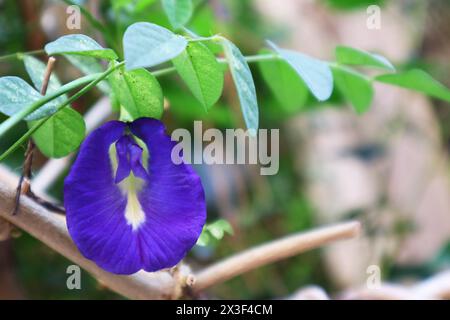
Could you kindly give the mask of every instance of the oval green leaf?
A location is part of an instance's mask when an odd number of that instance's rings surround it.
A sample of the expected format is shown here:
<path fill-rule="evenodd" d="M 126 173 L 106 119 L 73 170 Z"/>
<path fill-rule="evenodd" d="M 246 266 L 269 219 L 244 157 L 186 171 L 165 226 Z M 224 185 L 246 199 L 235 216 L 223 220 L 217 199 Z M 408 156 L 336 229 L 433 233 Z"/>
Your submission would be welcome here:
<path fill-rule="evenodd" d="M 337 88 L 338 88 L 346 99 L 350 101 L 357 113 L 361 114 L 367 111 L 371 104 L 373 98 L 374 92 L 371 82 L 366 78 L 364 76 L 353 71 L 342 68 L 337 67 L 333 67 L 332 69 Z"/>
<path fill-rule="evenodd" d="M 205 225 L 199 238 L 196 244 L 200 246 L 206 246 L 215 243 L 223 238 L 227 234 L 232 235 L 234 234 L 233 229 L 229 222 L 223 219 L 220 219 L 212 223 Z"/>
<path fill-rule="evenodd" d="M 187 45 L 187 40 L 183 37 L 175 34 L 167 29 L 151 23 L 143 22 L 139 22 L 129 26 L 124 35 L 123 42 L 126 67 L 129 70 L 140 68 L 146 68 L 154 66 L 170 60 L 174 58 L 184 51 Z"/>
<path fill-rule="evenodd" d="M 391 74 L 380 75 L 375 78 L 376 81 L 393 85 L 417 91 L 439 99 L 444 100 L 450 102 L 450 89 L 445 86 L 432 77 L 431 75 L 424 71 L 419 69 L 412 69 L 414 70 L 407 71 L 403 73 Z"/>
<path fill-rule="evenodd" d="M 11 116 L 34 103 L 44 97 L 25 81 L 17 77 L 9 76 L 0 78 L 0 112 L 5 114 Z M 56 112 L 58 103 L 54 100 L 44 105 L 23 119 L 28 120 L 36 120 L 50 115 Z"/>
<path fill-rule="evenodd" d="M 149 117 L 157 119 L 161 118 L 163 111 L 163 96 L 161 88 L 155 77 L 148 71 L 144 69 L 138 69 L 130 71 L 127 71 L 122 68 L 113 73 L 109 78 L 113 91 L 121 106 L 121 113 L 120 118 L 124 121 L 131 121 L 143 117 Z"/>
<path fill-rule="evenodd" d="M 65 107 L 55 114 L 50 117 L 32 136 L 33 139 L 40 151 L 46 156 L 50 158 L 60 158 L 65 156 L 76 150 L 84 139 L 86 127 L 83 117 L 76 111 L 69 107 Z M 29 122 L 29 127 L 33 126 L 35 122 Z"/>
<path fill-rule="evenodd" d="M 290 50 L 282 49 L 268 40 L 268 44 L 285 60 L 289 63 L 303 80 L 314 96 L 320 101 L 326 100 L 331 96 L 333 89 L 333 78 L 332 73 L 328 64 L 324 62 L 301 53 Z"/>
<path fill-rule="evenodd" d="M 255 87 L 252 75 L 249 67 L 244 57 L 238 48 L 233 43 L 223 37 L 221 40 L 228 63 L 240 101 L 241 107 L 245 122 L 250 134 L 255 135 L 259 124 L 259 115 L 257 99 Z"/>
<path fill-rule="evenodd" d="M 85 124 L 81 115 L 70 107 L 66 107 L 49 118 L 32 136 L 34 141 L 41 152 L 48 157 L 53 158 L 57 158 L 65 156 L 77 149 L 84 138 L 85 132 Z M 39 90 L 42 88 L 46 65 L 42 62 L 34 57 L 25 54 L 23 60 L 27 71 L 36 89 Z M 57 76 L 53 73 L 50 78 L 47 90 L 48 94 L 61 88 L 61 84 Z M 54 100 L 58 105 L 63 103 L 67 99 L 67 95 L 62 95 Z M 31 128 L 34 124 L 33 120 L 27 124 Z"/>
<path fill-rule="evenodd" d="M 193 42 L 187 46 L 186 50 L 173 60 L 172 61 L 180 76 L 185 82 L 193 94 L 202 104 L 206 110 L 216 103 L 222 94 L 224 79 L 223 70 L 215 57 L 207 47 L 204 44 Z"/>
<path fill-rule="evenodd" d="M 104 48 L 98 44 L 95 40 L 85 35 L 79 34 L 72 34 L 63 36 L 52 42 L 48 43 L 45 47 L 46 53 L 50 56 L 58 54 L 77 55 L 88 56 L 96 58 L 100 58 L 110 60 L 114 60 L 118 58 L 116 54 L 112 49 Z"/>
<path fill-rule="evenodd" d="M 349 47 L 343 46 L 337 46 L 335 52 L 337 62 L 341 64 L 363 66 L 374 67 L 388 70 L 395 71 L 395 68 L 391 62 L 386 58 L 380 55 Z"/>
<path fill-rule="evenodd" d="M 308 98 L 308 94 L 309 92 L 305 84 L 295 71 L 286 61 L 279 59 L 280 60 L 264 61 L 260 61 L 259 66 L 260 70 L 265 81 L 281 106 L 286 112 L 293 112 L 297 111 L 304 106 Z M 267 51 L 262 52 L 267 54 Z"/>

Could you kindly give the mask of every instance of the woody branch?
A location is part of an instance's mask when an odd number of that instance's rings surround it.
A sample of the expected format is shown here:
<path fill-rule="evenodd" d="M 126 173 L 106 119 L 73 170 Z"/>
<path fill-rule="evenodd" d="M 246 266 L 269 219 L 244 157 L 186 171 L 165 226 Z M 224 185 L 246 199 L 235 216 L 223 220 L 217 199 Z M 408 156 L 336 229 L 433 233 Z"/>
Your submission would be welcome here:
<path fill-rule="evenodd" d="M 203 290 L 241 274 L 255 269 L 262 266 L 341 239 L 351 238 L 357 235 L 359 231 L 359 222 L 353 222 L 322 228 L 310 232 L 297 234 L 250 249 L 204 269 L 193 276 L 188 267 L 178 268 L 177 272 L 166 270 L 153 273 L 142 272 L 129 276 L 115 275 L 105 271 L 98 267 L 91 261 L 86 259 L 81 255 L 69 236 L 64 216 L 58 215 L 47 210 L 24 195 L 17 215 L 11 215 L 11 210 L 14 205 L 14 186 L 19 178 L 5 168 L 0 166 L 0 217 L 19 228 L 30 234 L 57 252 L 61 254 L 93 275 L 97 280 L 110 289 L 130 299 L 176 299 L 182 296 L 184 287 L 191 285 L 194 292 Z"/>

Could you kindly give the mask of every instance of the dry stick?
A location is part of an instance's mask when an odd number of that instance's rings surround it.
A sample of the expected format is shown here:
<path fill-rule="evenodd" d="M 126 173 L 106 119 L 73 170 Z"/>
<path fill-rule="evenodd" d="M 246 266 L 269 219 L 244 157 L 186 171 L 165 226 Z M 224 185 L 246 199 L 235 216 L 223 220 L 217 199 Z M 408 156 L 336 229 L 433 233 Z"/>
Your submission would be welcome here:
<path fill-rule="evenodd" d="M 142 272 L 129 276 L 120 276 L 109 273 L 96 266 L 92 261 L 86 259 L 81 255 L 68 234 L 65 217 L 50 212 L 28 197 L 24 197 L 18 215 L 14 216 L 9 214 L 13 205 L 14 193 L 13 186 L 18 179 L 4 167 L 0 166 L 0 217 L 27 232 L 54 250 L 85 269 L 104 285 L 114 291 L 126 297 L 133 299 L 175 299 L 181 297 L 183 290 L 186 286 L 191 286 L 194 293 L 248 271 L 278 260 L 283 259 L 334 241 L 353 237 L 359 234 L 360 226 L 359 222 L 350 222 L 323 228 L 308 232 L 289 236 L 238 254 L 214 265 L 198 273 L 195 283 L 188 267 L 179 269 L 184 270 L 181 275 L 167 271 L 161 271 L 153 273 Z"/>
<path fill-rule="evenodd" d="M 28 142 L 27 148 L 25 154 L 25 158 L 23 166 L 22 174 L 19 181 L 16 191 L 15 202 L 15 206 L 12 213 L 14 215 L 16 214 L 19 208 L 20 204 L 20 198 L 23 193 L 33 198 L 37 201 L 43 204 L 56 211 L 62 211 L 57 207 L 52 207 L 52 204 L 43 201 L 34 194 L 31 190 L 30 182 L 32 174 L 32 167 L 33 157 L 35 145 L 31 138 Z M 53 56 L 48 59 L 47 65 L 44 76 L 40 93 L 44 97 L 47 91 L 50 79 L 56 60 Z"/>
<path fill-rule="evenodd" d="M 205 289 L 210 286 L 218 284 L 249 271 L 274 262 L 330 243 L 339 240 L 352 238 L 359 235 L 361 226 L 357 220 L 326 227 L 303 233 L 296 234 L 256 247 L 235 255 L 217 263 L 199 272 L 196 276 L 196 281 L 192 288 L 192 292 L 198 292 Z"/>
<path fill-rule="evenodd" d="M 261 266 L 337 240 L 353 237 L 359 233 L 360 226 L 359 222 L 351 222 L 324 228 L 302 234 L 294 235 L 249 250 L 239 254 L 199 272 L 195 284 L 188 267 L 179 269 L 184 271 L 180 274 L 164 271 L 152 273 L 142 272 L 129 276 L 120 276 L 109 273 L 96 266 L 92 261 L 86 259 L 81 255 L 68 234 L 65 217 L 53 213 L 47 210 L 27 197 L 23 197 L 18 216 L 13 216 L 9 213 L 13 205 L 14 193 L 14 187 L 18 178 L 0 165 L 0 217 L 27 232 L 54 250 L 58 252 L 90 273 L 99 281 L 108 288 L 126 297 L 133 299 L 175 299 L 181 297 L 183 287 L 193 286 L 194 293 L 224 281 L 234 276 Z"/>
<path fill-rule="evenodd" d="M 42 81 L 41 95 L 45 95 L 47 92 L 48 87 L 50 79 L 56 60 L 54 57 L 50 57 L 48 60 L 46 69 L 44 74 L 43 83 Z"/>
<path fill-rule="evenodd" d="M 22 197 L 21 205 L 18 214 L 14 216 L 10 214 L 11 210 L 14 205 L 14 186 L 16 185 L 18 177 L 11 173 L 5 168 L 0 165 L 0 218 L 5 220 L 25 231 L 57 252 L 61 254 L 93 275 L 97 280 L 110 289 L 130 299 L 175 299 L 181 296 L 181 289 L 186 283 L 187 275 L 184 277 L 179 276 L 175 278 L 167 271 L 162 271 L 153 273 L 139 272 L 130 276 L 125 276 L 115 275 L 105 271 L 98 267 L 91 261 L 86 259 L 81 255 L 68 234 L 65 217 L 54 213 L 47 210 L 26 196 Z"/>

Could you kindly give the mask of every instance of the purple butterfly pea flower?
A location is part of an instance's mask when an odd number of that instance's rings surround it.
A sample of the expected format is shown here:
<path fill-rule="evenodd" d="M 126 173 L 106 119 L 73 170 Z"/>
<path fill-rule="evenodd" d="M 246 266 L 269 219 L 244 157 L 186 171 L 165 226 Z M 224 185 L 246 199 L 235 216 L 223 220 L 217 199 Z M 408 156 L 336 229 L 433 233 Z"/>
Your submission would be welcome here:
<path fill-rule="evenodd" d="M 82 144 L 79 154 L 64 184 L 64 197 L 69 233 L 82 254 L 107 271 L 118 274 L 131 274 L 143 269 L 150 272 L 175 266 L 195 244 L 202 230 L 206 217 L 206 206 L 204 192 L 200 179 L 191 166 L 183 163 L 175 165 L 171 159 L 171 152 L 175 144 L 165 132 L 165 128 L 161 121 L 148 118 L 142 118 L 130 123 L 110 121 L 91 133 Z M 148 160 L 144 162 L 146 150 Z"/>

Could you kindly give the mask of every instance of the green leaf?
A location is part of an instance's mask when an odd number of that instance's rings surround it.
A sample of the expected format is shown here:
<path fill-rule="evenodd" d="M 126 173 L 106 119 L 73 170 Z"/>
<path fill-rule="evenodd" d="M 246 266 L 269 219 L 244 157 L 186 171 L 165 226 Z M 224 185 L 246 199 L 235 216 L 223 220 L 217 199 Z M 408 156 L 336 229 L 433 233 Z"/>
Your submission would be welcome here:
<path fill-rule="evenodd" d="M 188 125 L 195 120 L 200 120 L 211 121 L 219 127 L 225 127 L 229 128 L 235 126 L 235 115 L 231 109 L 227 105 L 223 104 L 219 100 L 215 105 L 215 107 L 210 109 L 208 113 L 204 112 L 203 106 L 201 104 L 189 91 L 183 90 L 182 83 L 178 82 L 174 82 L 172 85 L 164 88 L 164 95 L 170 103 L 170 114 L 181 126 Z"/>
<path fill-rule="evenodd" d="M 33 139 L 40 151 L 49 158 L 57 158 L 62 157 L 77 149 L 84 138 L 85 132 L 85 125 L 84 120 L 80 114 L 69 107 L 66 107 L 49 118 L 33 135 Z M 46 65 L 39 60 L 26 54 L 23 59 L 27 71 L 36 89 L 42 88 L 44 75 L 46 70 Z M 48 83 L 47 93 L 51 93 L 57 90 L 62 86 L 55 74 L 52 74 Z M 67 99 L 67 95 L 62 95 L 54 100 L 55 103 L 60 104 L 64 103 Z M 36 123 L 32 121 L 27 124 L 30 128 Z"/>
<path fill-rule="evenodd" d="M 361 114 L 367 111 L 371 104 L 373 97 L 374 93 L 371 81 L 362 75 L 351 70 L 346 69 L 338 67 L 332 67 L 333 74 L 336 84 L 338 88 L 342 93 L 345 98 L 350 101 L 357 113 Z"/>
<path fill-rule="evenodd" d="M 168 17 L 170 22 L 174 29 L 179 29 L 189 22 L 189 21 L 192 16 L 193 11 L 193 7 L 192 0 L 162 0 L 163 9 Z"/>
<path fill-rule="evenodd" d="M 196 245 L 202 246 L 206 246 L 210 244 L 212 239 L 209 232 L 204 228 L 201 234 L 196 243 Z"/>
<path fill-rule="evenodd" d="M 244 57 L 238 48 L 233 43 L 223 37 L 221 41 L 224 48 L 225 55 L 229 65 L 236 89 L 237 90 L 245 122 L 250 134 L 255 135 L 258 128 L 259 115 L 257 99 L 255 87 L 252 75 L 249 67 Z"/>
<path fill-rule="evenodd" d="M 183 37 L 175 34 L 167 29 L 151 23 L 143 22 L 139 22 L 129 26 L 124 35 L 123 42 L 126 65 L 127 70 L 151 67 L 170 60 L 174 58 L 184 51 L 187 45 L 187 40 Z"/>
<path fill-rule="evenodd" d="M 134 5 L 134 12 L 135 12 L 139 13 L 148 8 L 148 6 L 155 2 L 155 0 L 137 0 L 135 4 Z"/>
<path fill-rule="evenodd" d="M 333 89 L 333 78 L 332 73 L 328 64 L 324 62 L 301 53 L 290 50 L 282 49 L 277 46 L 268 40 L 268 44 L 285 60 L 289 63 L 303 80 L 313 95 L 320 101 L 326 100 L 331 96 Z"/>
<path fill-rule="evenodd" d="M 122 10 L 126 10 L 129 12 L 134 13 L 138 13 L 145 9 L 150 5 L 156 1 L 154 0 L 136 0 L 132 1 L 128 0 L 116 0 L 111 2 L 112 5 L 114 10 L 118 12 Z"/>
<path fill-rule="evenodd" d="M 196 244 L 200 246 L 206 246 L 212 243 L 222 239 L 226 233 L 230 235 L 234 234 L 232 227 L 229 222 L 223 219 L 220 219 L 212 223 L 205 225 L 201 234 Z"/>
<path fill-rule="evenodd" d="M 173 60 L 174 65 L 181 77 L 186 83 L 193 94 L 202 104 L 206 110 L 216 103 L 222 94 L 224 79 L 223 70 L 215 57 L 205 45 L 197 42 L 192 42 L 187 46 L 186 50 Z"/>
<path fill-rule="evenodd" d="M 370 53 L 365 51 L 349 47 L 341 46 L 337 46 L 335 52 L 336 58 L 338 63 L 342 64 L 351 65 L 366 66 L 375 67 L 392 71 L 395 71 L 395 68 L 389 60 L 384 57 L 377 54 Z"/>
<path fill-rule="evenodd" d="M 0 112 L 10 116 L 16 113 L 43 98 L 43 96 L 25 81 L 17 77 L 9 76 L 0 78 Z M 26 120 L 36 120 L 53 114 L 56 110 L 58 103 L 54 100 L 52 100 L 24 118 Z"/>
<path fill-rule="evenodd" d="M 63 36 L 52 42 L 48 43 L 45 47 L 45 51 L 49 56 L 57 54 L 77 55 L 88 56 L 96 58 L 100 58 L 110 60 L 114 60 L 118 58 L 115 52 L 111 49 L 106 49 L 99 45 L 96 41 L 89 37 L 85 35 L 79 34 L 75 34 L 71 35 L 67 35 Z"/>
<path fill-rule="evenodd" d="M 375 80 L 379 82 L 390 84 L 409 89 L 414 90 L 445 101 L 450 102 L 450 90 L 427 73 L 425 71 L 417 69 L 412 70 L 402 73 L 381 75 L 376 77 Z"/>
<path fill-rule="evenodd" d="M 385 4 L 386 0 L 325 0 L 322 2 L 325 2 L 331 6 L 337 9 L 346 10 L 365 9 L 372 5 L 376 5 L 381 6 Z"/>
<path fill-rule="evenodd" d="M 58 158 L 66 156 L 78 148 L 85 136 L 85 123 L 83 117 L 76 111 L 69 107 L 66 107 L 61 110 L 49 118 L 32 136 L 34 141 L 42 153 L 49 158 Z M 31 122 L 27 125 L 31 128 L 36 122 Z"/>
<path fill-rule="evenodd" d="M 284 110 L 288 112 L 293 112 L 299 110 L 306 103 L 308 96 L 308 90 L 302 79 L 298 75 L 292 67 L 284 60 L 274 60 L 270 61 L 260 61 L 259 66 L 260 70 L 265 81 Z M 266 53 L 267 51 L 262 52 Z"/>
<path fill-rule="evenodd" d="M 105 71 L 104 67 L 102 66 L 96 58 L 85 56 L 69 55 L 65 55 L 69 62 L 80 70 L 83 74 L 88 75 L 96 73 L 101 73 Z M 109 94 L 111 90 L 107 81 L 103 81 L 98 84 L 98 88 L 105 94 Z"/>
<path fill-rule="evenodd" d="M 163 96 L 161 88 L 157 80 L 151 73 L 144 69 L 138 69 L 131 71 L 127 71 L 121 68 L 111 75 L 110 78 L 111 85 L 115 95 L 121 104 L 121 113 L 120 118 L 124 121 L 132 121 L 141 117 L 149 117 L 157 119 L 161 118 L 163 111 Z"/>
<path fill-rule="evenodd" d="M 233 231 L 232 227 L 229 222 L 223 219 L 220 219 L 207 226 L 207 228 L 211 234 L 214 238 L 219 240 L 222 239 L 226 232 L 227 233 L 233 236 Z"/>

